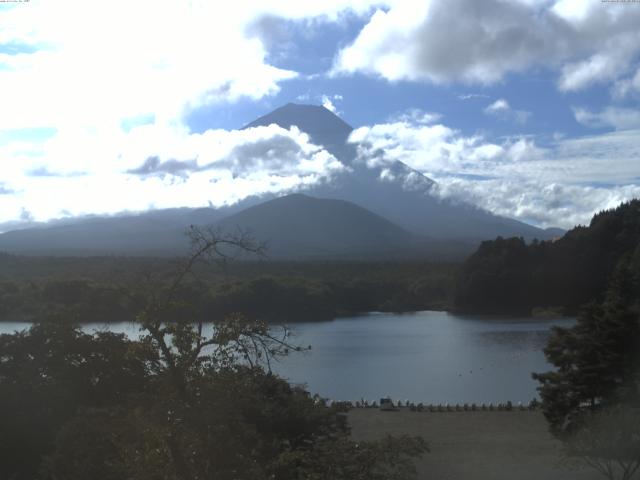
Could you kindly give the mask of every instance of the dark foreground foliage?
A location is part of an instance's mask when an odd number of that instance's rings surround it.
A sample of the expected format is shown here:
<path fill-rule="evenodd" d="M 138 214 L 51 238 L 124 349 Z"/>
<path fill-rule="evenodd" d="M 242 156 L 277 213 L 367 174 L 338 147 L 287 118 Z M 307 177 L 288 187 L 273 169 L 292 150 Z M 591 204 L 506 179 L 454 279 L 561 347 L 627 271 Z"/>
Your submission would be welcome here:
<path fill-rule="evenodd" d="M 330 407 L 257 366 L 242 365 L 230 360 L 231 351 L 218 351 L 213 357 L 193 362 L 186 358 L 188 349 L 176 354 L 173 373 L 150 337 L 135 342 L 113 333 L 86 334 L 73 325 L 49 322 L 37 325 L 22 333 L 0 336 L 0 441 L 0 478 L 11 479 L 209 479 L 366 479 L 408 478 L 413 469 L 411 459 L 427 450 L 424 442 L 417 438 L 384 439 L 378 442 L 355 443 L 349 440 L 346 417 L 338 408 Z M 237 332 L 234 327 L 220 335 L 229 335 L 230 343 Z"/>
<path fill-rule="evenodd" d="M 113 333 L 88 334 L 57 316 L 32 326 L 28 331 L 0 337 L 0 478 L 12 480 L 194 480 L 198 479 L 245 480 L 299 480 L 407 479 L 414 473 L 412 460 L 427 450 L 422 438 L 387 438 L 379 441 L 354 443 L 350 440 L 346 416 L 338 407 L 331 407 L 270 373 L 269 360 L 299 349 L 288 343 L 286 329 L 278 334 L 263 322 L 249 320 L 241 315 L 229 315 L 223 321 L 207 325 L 190 317 L 197 310 L 181 288 L 198 261 L 209 255 L 219 260 L 221 247 L 232 247 L 251 252 L 258 250 L 249 240 L 230 236 L 195 236 L 193 255 L 166 281 L 149 290 L 141 285 L 133 294 L 142 335 L 135 341 Z"/>

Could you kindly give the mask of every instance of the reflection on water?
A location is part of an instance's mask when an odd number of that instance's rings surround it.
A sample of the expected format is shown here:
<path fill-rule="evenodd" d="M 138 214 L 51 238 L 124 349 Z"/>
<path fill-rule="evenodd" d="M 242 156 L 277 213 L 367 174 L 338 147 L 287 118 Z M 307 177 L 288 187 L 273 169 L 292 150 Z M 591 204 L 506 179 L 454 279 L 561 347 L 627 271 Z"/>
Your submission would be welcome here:
<path fill-rule="evenodd" d="M 325 322 L 296 324 L 291 326 L 294 333 L 293 342 L 299 345 L 312 345 L 312 351 L 292 354 L 275 365 L 274 370 L 294 383 L 306 383 L 310 391 L 334 399 L 356 400 L 362 398 L 371 400 L 388 395 L 396 399 L 409 399 L 416 402 L 439 403 L 520 401 L 527 402 L 538 395 L 530 373 L 550 370 L 542 352 L 553 325 L 570 326 L 575 322 L 569 319 L 542 320 L 481 316 L 458 316 L 442 312 L 429 311 L 409 314 L 383 314 L 377 313 Z M 88 332 L 105 328 L 136 338 L 139 333 L 137 325 L 129 323 L 89 324 L 84 327 Z M 28 327 L 25 323 L 0 323 L 0 333 L 8 333 Z"/>

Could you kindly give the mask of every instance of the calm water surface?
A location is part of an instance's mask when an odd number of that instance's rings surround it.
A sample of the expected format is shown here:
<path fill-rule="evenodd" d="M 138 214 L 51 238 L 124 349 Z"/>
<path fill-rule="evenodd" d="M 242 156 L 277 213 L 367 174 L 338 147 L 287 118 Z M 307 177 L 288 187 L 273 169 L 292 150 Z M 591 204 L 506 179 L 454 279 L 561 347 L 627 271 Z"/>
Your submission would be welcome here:
<path fill-rule="evenodd" d="M 458 316 L 443 312 L 428 311 L 406 314 L 391 314 L 373 313 L 357 317 L 341 318 L 328 322 L 292 324 L 294 344 L 313 346 L 310 352 L 292 354 L 275 365 L 274 370 L 293 383 L 305 383 L 310 391 L 337 400 L 378 399 L 382 396 L 427 403 L 498 402 L 502 401 L 527 402 L 537 396 L 536 383 L 531 378 L 531 373 L 550 370 L 542 352 L 553 325 L 571 326 L 575 320 L 567 319 L 546 320 L 481 316 Z M 130 323 L 89 324 L 84 327 L 89 331 L 105 328 L 125 333 L 134 338 L 138 335 L 138 326 Z M 23 323 L 0 323 L 0 334 L 28 327 Z"/>

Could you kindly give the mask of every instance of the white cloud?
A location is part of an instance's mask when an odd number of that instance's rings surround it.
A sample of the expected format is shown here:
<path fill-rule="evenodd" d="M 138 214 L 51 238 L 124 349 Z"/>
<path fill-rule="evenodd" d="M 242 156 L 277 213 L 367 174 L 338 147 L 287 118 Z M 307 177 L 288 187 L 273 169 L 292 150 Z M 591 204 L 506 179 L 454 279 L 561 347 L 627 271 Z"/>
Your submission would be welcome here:
<path fill-rule="evenodd" d="M 442 124 L 426 125 L 411 122 L 407 120 L 358 128 L 351 134 L 350 141 L 358 144 L 361 160 L 377 165 L 387 161 L 400 160 L 413 168 L 431 176 L 439 173 L 460 172 L 484 175 L 500 166 L 515 164 L 517 169 L 523 160 L 532 160 L 541 158 L 544 154 L 544 150 L 538 147 L 530 140 L 524 137 L 509 139 L 500 144 L 488 142 L 480 136 L 465 137 L 461 133 Z"/>
<path fill-rule="evenodd" d="M 639 68 L 632 77 L 619 80 L 615 83 L 613 87 L 612 92 L 613 97 L 617 99 L 621 99 L 630 96 L 636 96 L 640 95 L 640 68 Z"/>
<path fill-rule="evenodd" d="M 512 119 L 521 124 L 525 124 L 531 115 L 531 112 L 513 109 L 505 99 L 498 99 L 483 110 L 486 114 L 509 120 Z"/>
<path fill-rule="evenodd" d="M 479 206 L 496 214 L 518 219 L 544 227 L 559 227 L 570 228 L 579 224 L 588 224 L 593 214 L 603 209 L 609 209 L 618 206 L 621 202 L 640 197 L 640 185 L 636 184 L 607 187 L 602 187 L 576 184 L 550 183 L 542 180 L 517 178 L 513 179 L 505 178 L 481 180 L 452 177 L 437 177 L 436 192 L 444 198 L 453 198 Z"/>
<path fill-rule="evenodd" d="M 426 125 L 414 124 L 407 121 L 398 121 L 393 123 L 374 125 L 370 127 L 360 127 L 352 132 L 350 141 L 358 144 L 361 159 L 372 166 L 389 161 L 399 160 L 422 172 L 430 172 L 444 169 L 451 161 L 462 162 L 462 156 L 458 154 L 477 142 L 477 138 L 460 138 L 455 131 L 441 124 L 433 125 Z M 381 157 L 379 152 L 383 152 L 385 156 Z"/>
<path fill-rule="evenodd" d="M 499 99 L 494 102 L 485 108 L 485 113 L 492 114 L 496 114 L 502 112 L 507 112 L 511 110 L 511 108 L 507 101 L 503 99 Z"/>
<path fill-rule="evenodd" d="M 615 80 L 625 75 L 640 50 L 640 9 L 603 4 L 600 0 L 515 0 L 508 2 L 500 0 L 432 0 L 419 3 L 398 1 L 390 2 L 389 8 L 376 11 L 351 45 L 339 52 L 334 63 L 333 74 L 369 73 L 391 81 L 404 80 L 441 82 L 494 83 L 513 72 L 522 72 L 541 66 L 560 70 L 559 88 L 566 91 L 577 90 L 598 82 Z"/>
<path fill-rule="evenodd" d="M 330 111 L 334 113 L 334 114 L 337 113 L 337 109 L 333 102 L 334 99 L 327 95 L 322 95 L 321 98 L 321 103 L 323 107 Z"/>
<path fill-rule="evenodd" d="M 588 127 L 595 128 L 608 128 L 612 127 L 618 130 L 625 130 L 640 129 L 640 109 L 612 107 L 608 107 L 600 112 L 594 113 L 588 110 L 581 108 L 574 108 L 574 114 L 576 121 Z"/>
<path fill-rule="evenodd" d="M 326 108 L 328 110 L 334 113 L 338 112 L 337 111 L 337 110 L 331 99 L 325 96 L 323 96 L 322 101 L 322 106 Z"/>
<path fill-rule="evenodd" d="M 431 124 L 441 119 L 441 115 L 437 113 L 425 111 L 418 108 L 413 108 L 397 113 L 391 116 L 389 120 L 392 123 L 398 122 L 405 123 L 411 123 L 423 125 Z"/>
<path fill-rule="evenodd" d="M 485 99 L 489 98 L 489 96 L 485 94 L 472 93 L 468 93 L 466 94 L 459 94 L 458 97 L 459 100 L 463 100 L 480 99 Z"/>
<path fill-rule="evenodd" d="M 559 82 L 559 87 L 561 91 L 573 91 L 580 90 L 595 83 L 614 80 L 626 71 L 633 52 L 631 49 L 626 49 L 625 55 L 618 55 L 610 53 L 598 53 L 583 61 L 567 64 L 562 68 L 561 75 Z"/>
<path fill-rule="evenodd" d="M 275 68 L 265 62 L 266 52 L 260 40 L 245 37 L 242 26 L 255 14 L 239 9 L 227 9 L 222 16 L 216 5 L 207 3 L 155 2 L 144 0 L 126 6 L 126 13 L 115 5 L 102 2 L 65 1 L 53 3 L 38 0 L 0 12 L 0 25 L 12 24 L 12 29 L 1 27 L 0 34 L 7 41 L 36 47 L 36 53 L 2 57 L 0 72 L 0 100 L 5 114 L 0 118 L 0 129 L 43 126 L 58 128 L 80 126 L 116 127 L 125 119 L 142 115 L 154 115 L 157 122 L 179 122 L 184 111 L 211 102 L 236 99 L 240 97 L 260 98 L 278 91 L 278 83 L 295 76 L 295 72 Z"/>
<path fill-rule="evenodd" d="M 256 99 L 276 93 L 281 82 L 295 77 L 298 73 L 270 65 L 265 40 L 249 28 L 259 19 L 268 16 L 300 21 L 318 19 L 337 21 L 345 12 L 366 13 L 375 2 L 371 0 L 329 0 L 322 2 L 299 2 L 295 5 L 283 0 L 239 0 L 223 6 L 215 2 L 198 2 L 138 0 L 134 4 L 73 0 L 56 1 L 34 0 L 26 4 L 0 9 L 0 45 L 17 45 L 28 49 L 16 55 L 0 54 L 0 101 L 3 111 L 0 121 L 0 129 L 47 127 L 57 128 L 81 126 L 113 127 L 130 118 L 153 115 L 157 123 L 180 123 L 185 112 L 203 105 L 223 101 L 233 101 L 243 97 Z"/>
<path fill-rule="evenodd" d="M 586 223 L 596 211 L 614 206 L 619 202 L 640 196 L 640 145 L 637 140 L 640 136 L 640 130 L 630 130 L 574 139 L 557 138 L 550 146 L 543 148 L 536 144 L 535 139 L 523 136 L 510 138 L 497 142 L 491 142 L 478 135 L 469 137 L 442 124 L 422 125 L 408 121 L 359 128 L 353 132 L 350 140 L 358 145 L 361 160 L 372 166 L 382 166 L 395 160 L 400 160 L 437 181 L 436 193 L 441 196 L 466 201 L 498 214 L 543 226 L 558 226 L 569 228 L 578 223 Z"/>
<path fill-rule="evenodd" d="M 333 113 L 339 116 L 343 114 L 338 108 L 336 104 L 342 102 L 344 98 L 342 95 L 338 94 L 329 95 L 325 94 L 321 94 L 318 98 L 322 106 Z M 311 96 L 307 95 L 306 101 L 309 101 L 310 97 Z"/>
<path fill-rule="evenodd" d="M 305 2 L 241 0 L 224 5 L 214 2 L 197 2 L 139 0 L 133 3 L 74 0 L 36 0 L 0 8 L 0 46 L 15 45 L 22 54 L 0 54 L 0 135 L 1 192 L 14 192 L 0 195 L 0 221 L 17 219 L 27 210 L 36 220 L 86 213 L 112 213 L 124 210 L 143 210 L 151 207 L 216 205 L 233 202 L 250 194 L 281 191 L 322 181 L 342 166 L 325 151 L 311 145 L 301 132 L 259 129 L 236 132 L 214 130 L 192 135 L 183 123 L 186 114 L 202 106 L 246 98 L 258 99 L 277 93 L 283 81 L 296 77 L 298 73 L 271 65 L 264 36 L 249 27 L 267 15 L 295 21 L 338 21 L 350 11 L 360 15 L 370 10 L 373 0 L 328 0 L 321 2 Z M 50 128 L 49 134 L 36 138 L 13 140 L 22 129 Z M 335 103 L 342 97 L 333 94 L 331 101 Z"/>
<path fill-rule="evenodd" d="M 274 125 L 237 131 L 209 130 L 201 134 L 191 134 L 186 129 L 145 125 L 113 138 L 112 148 L 99 152 L 94 151 L 94 145 L 109 145 L 111 140 L 88 134 L 78 144 L 72 141 L 74 137 L 59 134 L 43 144 L 41 155 L 22 159 L 20 168 L 16 167 L 9 180 L 2 184 L 3 191 L 13 191 L 11 195 L 0 195 L 0 223 L 17 219 L 25 208 L 37 220 L 86 214 L 110 214 L 122 211 L 143 211 L 151 208 L 215 206 L 234 203 L 250 195 L 299 189 L 328 180 L 345 167 L 326 151 L 310 143 L 308 136 L 294 127 L 288 131 Z M 0 164 L 10 164 L 9 160 L 0 151 Z M 79 171 L 84 173 L 80 176 L 72 174 Z M 40 174 L 32 174 L 39 168 Z"/>

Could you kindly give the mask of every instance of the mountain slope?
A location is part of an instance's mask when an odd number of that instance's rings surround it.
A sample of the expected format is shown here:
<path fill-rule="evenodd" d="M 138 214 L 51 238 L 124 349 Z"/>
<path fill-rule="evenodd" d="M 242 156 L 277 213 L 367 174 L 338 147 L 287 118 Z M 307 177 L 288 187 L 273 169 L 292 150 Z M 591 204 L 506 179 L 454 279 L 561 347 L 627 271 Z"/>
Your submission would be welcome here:
<path fill-rule="evenodd" d="M 353 129 L 341 119 L 322 106 L 288 104 L 248 124 L 245 128 L 275 124 L 285 128 L 295 125 L 310 136 L 312 142 L 323 146 L 351 170 L 336 177 L 333 182 L 309 188 L 307 192 L 314 196 L 347 200 L 362 206 L 388 219 L 409 231 L 436 238 L 480 241 L 498 236 L 521 236 L 527 239 L 551 239 L 555 234 L 515 220 L 497 216 L 474 206 L 434 197 L 432 190 L 434 181 L 400 161 L 385 162 L 379 166 L 367 167 L 367 158 L 359 158 L 355 145 L 346 142 Z M 381 162 L 370 162 L 375 166 Z"/>
<path fill-rule="evenodd" d="M 294 194 L 268 201 L 240 212 L 217 222 L 217 226 L 227 231 L 237 229 L 250 232 L 253 237 L 268 244 L 268 255 L 272 257 L 315 257 L 344 255 L 348 254 L 359 256 L 377 253 L 400 256 L 398 250 L 406 247 L 415 248 L 421 241 L 420 237 L 406 231 L 385 219 L 350 202 L 330 199 L 319 199 L 299 194 Z"/>
<path fill-rule="evenodd" d="M 33 255 L 143 255 L 147 256 L 183 254 L 189 243 L 184 231 L 192 224 L 201 225 L 213 223 L 223 217 L 239 210 L 240 205 L 229 208 L 216 209 L 210 208 L 193 209 L 183 208 L 153 211 L 137 215 L 125 215 L 109 217 L 89 217 L 61 220 L 28 228 L 10 231 L 0 235 L 0 251 Z"/>
<path fill-rule="evenodd" d="M 313 198 L 302 194 L 292 194 L 255 205 L 220 219 L 220 211 L 202 209 L 175 216 L 165 212 L 161 215 L 143 215 L 135 217 L 96 218 L 77 223 L 13 231 L 0 236 L 0 251 L 36 255 L 155 255 L 160 256 L 185 254 L 188 247 L 188 240 L 184 233 L 187 227 L 182 220 L 208 220 L 208 224 L 227 232 L 246 231 L 257 241 L 267 243 L 267 257 L 275 259 L 380 259 L 421 258 L 460 259 L 472 252 L 473 244 L 461 242 L 437 242 L 406 231 L 386 219 L 350 202 L 341 200 Z"/>
<path fill-rule="evenodd" d="M 354 147 L 346 142 L 353 128 L 330 111 L 321 106 L 309 105 L 303 105 L 290 103 L 258 118 L 244 127 L 244 129 L 275 124 L 286 129 L 296 126 L 302 131 L 308 134 L 314 143 L 322 146 L 336 157 L 346 157 L 355 153 Z"/>
<path fill-rule="evenodd" d="M 174 253 L 184 249 L 186 242 L 183 232 L 185 228 L 177 222 L 157 220 L 145 215 L 135 217 L 96 218 L 65 224 L 11 231 L 0 235 L 0 251 L 23 254 L 40 255 L 94 255 L 113 254 L 150 255 Z"/>

